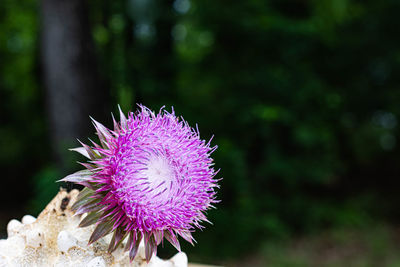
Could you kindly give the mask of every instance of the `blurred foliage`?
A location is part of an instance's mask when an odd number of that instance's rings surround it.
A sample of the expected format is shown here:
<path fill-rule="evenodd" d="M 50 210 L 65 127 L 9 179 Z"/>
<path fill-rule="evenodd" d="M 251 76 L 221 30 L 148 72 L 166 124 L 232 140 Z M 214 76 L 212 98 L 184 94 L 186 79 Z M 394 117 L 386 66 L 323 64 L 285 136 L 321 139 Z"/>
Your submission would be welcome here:
<path fill-rule="evenodd" d="M 171 106 L 193 125 L 198 122 L 203 138 L 208 139 L 214 134 L 213 144 L 220 146 L 215 155 L 216 168 L 221 168 L 222 186 L 219 196 L 223 202 L 208 214 L 215 225 L 194 236 L 200 242 L 193 250 L 193 257 L 228 258 L 256 247 L 265 239 L 285 238 L 297 233 L 317 231 L 325 227 L 365 225 L 375 220 L 389 220 L 395 222 L 400 218 L 399 197 L 400 151 L 397 142 L 399 136 L 400 96 L 399 84 L 400 56 L 399 21 L 397 17 L 400 2 L 394 0 L 376 1 L 337 0 L 313 1 L 292 0 L 246 1 L 177 0 L 173 1 L 139 0 L 91 1 L 89 5 L 93 34 L 103 76 L 109 81 L 114 104 L 120 103 L 124 111 L 135 109 L 135 103 L 142 103 L 156 110 L 164 105 Z M 53 181 L 59 178 L 52 166 L 46 129 L 44 92 L 39 73 L 39 36 L 37 2 L 33 0 L 18 1 L 3 0 L 0 10 L 0 106 L 1 115 L 0 136 L 0 166 L 7 186 L 21 186 L 20 182 L 33 183 L 36 190 L 19 189 L 31 198 L 30 205 L 39 210 L 54 193 Z"/>
<path fill-rule="evenodd" d="M 276 242 L 267 242 L 261 249 L 262 253 L 246 258 L 247 266 L 285 266 L 289 267 L 324 266 L 329 267 L 352 266 L 366 267 L 371 266 L 400 266 L 400 258 L 398 252 L 398 240 L 399 236 L 398 229 L 384 225 L 379 225 L 373 228 L 345 229 L 340 228 L 321 232 L 318 236 L 310 235 L 305 237 L 288 240 L 283 240 Z M 242 266 L 237 262 L 230 262 L 226 266 Z"/>
<path fill-rule="evenodd" d="M 0 201 L 7 204 L 2 206 L 2 211 L 12 211 L 16 209 L 21 210 L 21 204 L 32 195 L 30 178 L 41 168 L 49 163 L 49 146 L 47 139 L 43 93 L 38 82 L 38 42 L 38 27 L 37 2 L 33 0 L 25 1 L 4 0 L 0 5 L 0 140 L 0 163 L 3 193 L 0 197 Z"/>

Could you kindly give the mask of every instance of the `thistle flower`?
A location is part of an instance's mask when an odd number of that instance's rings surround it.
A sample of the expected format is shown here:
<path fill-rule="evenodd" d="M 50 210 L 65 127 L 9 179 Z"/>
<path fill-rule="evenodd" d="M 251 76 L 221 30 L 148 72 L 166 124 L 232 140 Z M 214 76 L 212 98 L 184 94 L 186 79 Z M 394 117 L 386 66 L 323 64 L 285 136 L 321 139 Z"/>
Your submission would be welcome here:
<path fill-rule="evenodd" d="M 127 119 L 120 109 L 120 123 L 113 118 L 114 130 L 110 130 L 92 118 L 101 145 L 92 142 L 91 146 L 81 143 L 82 147 L 71 149 L 91 159 L 86 163 L 81 163 L 86 169 L 67 176 L 62 181 L 77 183 L 84 186 L 72 208 L 79 214 L 88 213 L 80 223 L 81 227 L 97 224 L 89 240 L 89 245 L 109 233 L 113 234 L 108 250 L 111 254 L 128 236 L 125 250 L 129 250 L 129 256 L 132 261 L 137 252 L 140 241 L 144 240 L 146 261 L 156 254 L 157 247 L 165 238 L 180 251 L 178 235 L 193 245 L 192 232 L 197 228 L 204 228 L 199 224 L 203 221 L 209 222 L 203 213 L 214 205 L 211 204 L 218 202 L 215 198 L 215 189 L 219 187 L 214 177 L 217 173 L 213 168 L 213 159 L 209 156 L 217 147 L 210 147 L 210 143 L 200 139 L 199 131 L 190 127 L 186 121 L 175 116 L 174 111 L 169 113 L 162 108 L 158 114 L 140 105 L 137 113 L 129 113 Z"/>

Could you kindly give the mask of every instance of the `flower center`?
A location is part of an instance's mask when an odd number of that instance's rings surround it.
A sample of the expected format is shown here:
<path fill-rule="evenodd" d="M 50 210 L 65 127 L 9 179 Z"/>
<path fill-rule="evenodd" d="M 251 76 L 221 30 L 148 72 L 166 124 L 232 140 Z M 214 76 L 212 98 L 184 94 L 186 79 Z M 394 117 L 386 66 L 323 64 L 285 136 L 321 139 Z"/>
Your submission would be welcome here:
<path fill-rule="evenodd" d="M 154 195 L 160 194 L 161 195 L 165 195 L 170 187 L 171 189 L 171 183 L 173 183 L 175 179 L 175 174 L 173 169 L 168 160 L 165 156 L 161 155 L 154 155 L 149 158 L 147 165 L 147 169 L 143 171 L 146 178 L 147 177 L 150 186 Z"/>

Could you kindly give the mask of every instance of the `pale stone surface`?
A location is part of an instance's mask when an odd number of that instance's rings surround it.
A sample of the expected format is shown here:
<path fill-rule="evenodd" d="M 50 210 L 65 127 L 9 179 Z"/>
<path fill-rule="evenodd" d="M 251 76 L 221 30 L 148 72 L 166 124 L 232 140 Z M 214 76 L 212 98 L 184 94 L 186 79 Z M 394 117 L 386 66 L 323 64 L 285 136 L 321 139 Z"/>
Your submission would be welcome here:
<path fill-rule="evenodd" d="M 26 245 L 34 248 L 38 248 L 43 244 L 45 243 L 45 236 L 43 230 L 35 228 L 31 230 L 26 232 Z"/>
<path fill-rule="evenodd" d="M 59 251 L 64 252 L 68 252 L 69 249 L 73 247 L 77 246 L 77 239 L 73 236 L 67 231 L 61 231 L 58 235 L 57 239 L 57 243 Z"/>
<path fill-rule="evenodd" d="M 21 219 L 22 224 L 29 224 L 35 222 L 36 218 L 30 215 L 25 215 L 24 217 L 23 215 L 22 221 Z"/>
<path fill-rule="evenodd" d="M 87 266 L 88 267 L 105 267 L 107 266 L 106 263 L 102 257 L 98 256 L 99 257 L 96 257 L 91 260 L 90 261 Z"/>
<path fill-rule="evenodd" d="M 23 224 L 17 220 L 14 219 L 10 221 L 7 226 L 7 231 L 8 237 L 9 237 L 13 236 L 19 232 L 19 231 L 23 226 Z"/>
<path fill-rule="evenodd" d="M 154 255 L 150 262 L 146 263 L 144 256 L 144 246 L 140 243 L 138 254 L 132 263 L 129 260 L 128 252 L 124 252 L 123 247 L 120 246 L 116 251 L 111 254 L 107 253 L 108 243 L 111 239 L 110 234 L 89 246 L 87 244 L 94 226 L 90 226 L 85 228 L 78 228 L 80 217 L 74 216 L 70 208 L 79 193 L 76 189 L 68 193 L 62 189 L 58 194 L 48 205 L 43 212 L 39 215 L 37 219 L 29 215 L 24 216 L 21 223 L 17 220 L 11 220 L 7 226 L 8 239 L 0 240 L 0 267 L 44 267 L 48 266 L 65 267 L 71 266 L 86 267 L 106 267 L 110 266 L 121 267 L 127 266 L 140 267 L 188 267 L 188 260 L 186 254 L 182 252 L 178 253 L 169 260 L 163 260 Z"/>

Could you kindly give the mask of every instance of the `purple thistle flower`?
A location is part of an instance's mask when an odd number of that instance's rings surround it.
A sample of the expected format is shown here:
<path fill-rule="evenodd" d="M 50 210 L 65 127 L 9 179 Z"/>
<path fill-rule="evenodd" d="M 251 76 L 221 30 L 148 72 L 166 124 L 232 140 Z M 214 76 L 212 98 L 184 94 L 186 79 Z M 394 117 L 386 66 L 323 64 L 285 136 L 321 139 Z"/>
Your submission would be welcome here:
<path fill-rule="evenodd" d="M 90 159 L 89 163 L 81 163 L 86 169 L 67 176 L 60 181 L 73 182 L 85 186 L 72 208 L 79 214 L 88 213 L 78 226 L 85 227 L 96 223 L 96 227 L 89 240 L 89 245 L 113 231 L 113 236 L 108 249 L 111 253 L 129 236 L 125 249 L 130 251 L 129 256 L 132 261 L 137 252 L 140 241 L 144 239 L 146 260 L 149 261 L 152 255 L 156 253 L 157 247 L 165 238 L 180 251 L 178 236 L 193 244 L 192 232 L 197 228 L 203 228 L 200 223 L 207 220 L 204 213 L 214 203 L 218 202 L 215 198 L 215 189 L 219 187 L 214 177 L 217 173 L 213 167 L 213 159 L 209 156 L 217 147 L 210 147 L 210 143 L 200 139 L 199 131 L 190 127 L 187 122 L 175 116 L 174 111 L 170 114 L 162 108 L 158 114 L 139 104 L 140 110 L 135 114 L 130 112 L 127 119 L 120 109 L 120 123 L 114 122 L 114 130 L 110 130 L 92 118 L 101 145 L 92 142 L 92 146 L 85 145 L 71 150 L 78 152 Z"/>

